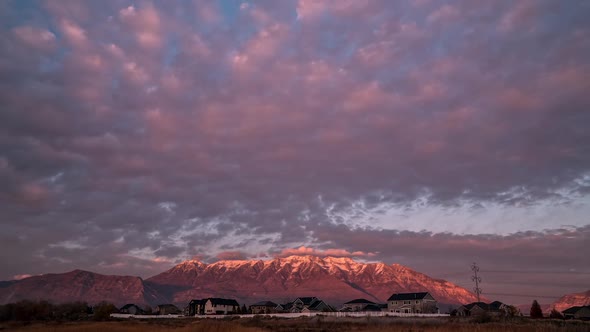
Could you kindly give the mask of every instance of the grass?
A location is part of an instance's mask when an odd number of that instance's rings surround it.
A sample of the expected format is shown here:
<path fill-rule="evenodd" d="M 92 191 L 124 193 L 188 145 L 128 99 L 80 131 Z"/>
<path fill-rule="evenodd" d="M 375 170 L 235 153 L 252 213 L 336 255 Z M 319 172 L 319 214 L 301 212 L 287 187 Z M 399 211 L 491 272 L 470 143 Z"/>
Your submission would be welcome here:
<path fill-rule="evenodd" d="M 548 332 L 559 331 L 586 332 L 590 331 L 590 322 L 551 320 L 537 320 L 521 319 L 510 321 L 499 321 L 482 324 L 475 323 L 469 320 L 443 319 L 391 318 L 386 317 L 360 318 L 347 318 L 319 317 L 288 319 L 257 317 L 250 319 L 218 320 L 214 319 L 173 319 L 162 321 L 133 320 L 100 322 L 75 322 L 59 323 L 53 322 L 45 323 L 0 325 L 0 331 L 45 332 L 128 332 L 150 331 L 159 332 L 185 332 L 200 331 L 223 332 L 249 332 L 268 331 L 291 332 L 350 331 L 372 331 L 379 332 L 384 331 L 425 332 L 433 331 L 442 332 L 465 332 L 469 331 L 484 332 L 534 332 Z"/>

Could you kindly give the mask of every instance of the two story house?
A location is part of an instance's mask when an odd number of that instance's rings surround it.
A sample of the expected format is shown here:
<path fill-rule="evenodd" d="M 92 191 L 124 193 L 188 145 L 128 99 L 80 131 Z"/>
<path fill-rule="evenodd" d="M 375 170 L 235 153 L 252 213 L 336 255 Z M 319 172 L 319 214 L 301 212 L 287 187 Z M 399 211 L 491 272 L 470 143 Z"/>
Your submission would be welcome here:
<path fill-rule="evenodd" d="M 236 313 L 239 309 L 239 305 L 237 301 L 233 299 L 212 298 L 208 298 L 205 303 L 204 308 L 204 312 L 206 315 L 221 314 L 225 315 L 226 314 Z"/>
<path fill-rule="evenodd" d="M 262 301 L 253 304 L 249 307 L 252 314 L 265 314 L 272 313 L 276 312 L 277 304 L 273 302 L 269 301 Z"/>
<path fill-rule="evenodd" d="M 416 293 L 396 293 L 390 296 L 387 302 L 387 311 L 398 313 L 438 313 L 437 302 L 428 292 L 418 292 Z"/>

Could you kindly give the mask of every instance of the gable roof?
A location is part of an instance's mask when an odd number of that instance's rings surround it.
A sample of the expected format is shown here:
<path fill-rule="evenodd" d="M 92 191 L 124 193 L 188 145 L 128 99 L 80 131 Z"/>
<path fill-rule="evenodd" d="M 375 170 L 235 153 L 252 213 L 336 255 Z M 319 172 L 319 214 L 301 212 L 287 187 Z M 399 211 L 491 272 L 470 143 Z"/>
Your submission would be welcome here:
<path fill-rule="evenodd" d="M 503 303 L 499 301 L 495 301 L 490 303 L 489 304 L 484 302 L 475 302 L 463 305 L 464 308 L 470 311 L 471 310 L 475 307 L 478 307 L 485 311 L 499 311 Z"/>
<path fill-rule="evenodd" d="M 239 306 L 238 302 L 234 299 L 213 298 L 208 298 L 207 300 L 212 301 L 210 302 L 214 305 L 217 305 L 236 306 Z"/>
<path fill-rule="evenodd" d="M 374 302 L 364 299 L 360 298 L 362 299 L 355 299 L 345 303 L 343 304 L 375 304 Z"/>
<path fill-rule="evenodd" d="M 130 308 L 131 307 L 135 307 L 139 308 L 140 307 L 134 304 L 128 304 L 124 305 L 122 308 L 121 306 L 121 310 Z"/>
<path fill-rule="evenodd" d="M 269 301 L 262 301 L 255 303 L 250 306 L 259 306 L 272 307 L 276 307 L 277 305 L 276 303 Z"/>
<path fill-rule="evenodd" d="M 206 299 L 194 299 L 190 301 L 189 304 L 204 305 L 206 303 Z"/>
<path fill-rule="evenodd" d="M 321 306 L 322 304 L 325 305 L 327 305 L 321 300 L 315 300 L 317 301 L 313 301 L 309 306 L 309 309 L 312 310 L 314 310 Z"/>
<path fill-rule="evenodd" d="M 294 301 L 300 300 L 303 304 L 304 305 L 309 305 L 317 299 L 316 297 L 299 297 Z"/>
<path fill-rule="evenodd" d="M 423 299 L 430 293 L 426 292 L 418 292 L 414 293 L 396 293 L 390 296 L 388 300 L 386 301 L 395 301 L 414 300 Z"/>
<path fill-rule="evenodd" d="M 288 302 L 290 303 L 281 304 L 277 305 L 277 308 L 281 307 L 282 309 L 280 310 L 288 310 L 292 308 L 293 304 L 293 302 Z"/>
<path fill-rule="evenodd" d="M 561 312 L 564 314 L 574 314 L 581 309 L 586 307 L 590 309 L 590 305 L 588 306 L 577 306 L 571 307 Z"/>

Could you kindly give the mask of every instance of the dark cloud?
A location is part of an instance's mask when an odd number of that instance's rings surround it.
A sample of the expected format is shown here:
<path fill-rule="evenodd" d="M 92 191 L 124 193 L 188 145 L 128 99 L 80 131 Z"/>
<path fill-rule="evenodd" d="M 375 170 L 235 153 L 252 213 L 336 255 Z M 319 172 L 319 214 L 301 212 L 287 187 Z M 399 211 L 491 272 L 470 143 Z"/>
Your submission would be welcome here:
<path fill-rule="evenodd" d="M 586 230 L 582 215 L 590 186 L 590 112 L 590 42 L 589 5 L 584 1 L 537 1 L 476 3 L 471 1 L 395 3 L 388 1 L 297 1 L 285 2 L 267 1 L 239 4 L 208 2 L 90 2 L 0 3 L 0 156 L 1 280 L 19 274 L 33 274 L 79 268 L 145 276 L 193 255 L 214 261 L 221 252 L 242 252 L 247 257 L 294 248 L 329 249 L 368 253 L 379 252 L 378 257 L 433 272 L 445 258 L 458 263 L 457 269 L 476 252 L 481 262 L 501 267 L 503 256 L 515 264 L 539 268 L 580 266 L 568 251 L 576 249 Z M 550 247 L 513 230 L 536 230 L 531 218 L 518 223 L 503 221 L 490 226 L 489 219 L 438 227 L 449 234 L 405 232 L 397 220 L 375 221 L 392 209 L 409 216 L 428 208 L 450 211 L 463 207 L 462 220 L 472 208 L 501 212 L 503 208 L 551 207 L 570 203 L 573 211 L 565 221 L 547 212 L 551 229 L 574 223 L 572 236 L 556 236 L 562 246 Z M 542 244 L 543 259 L 533 259 L 530 252 Z M 485 233 L 491 227 L 493 235 L 457 235 L 468 228 L 472 234 Z M 428 264 L 412 264 L 419 257 L 433 257 Z M 531 237 L 547 238 L 552 234 L 540 232 Z"/>

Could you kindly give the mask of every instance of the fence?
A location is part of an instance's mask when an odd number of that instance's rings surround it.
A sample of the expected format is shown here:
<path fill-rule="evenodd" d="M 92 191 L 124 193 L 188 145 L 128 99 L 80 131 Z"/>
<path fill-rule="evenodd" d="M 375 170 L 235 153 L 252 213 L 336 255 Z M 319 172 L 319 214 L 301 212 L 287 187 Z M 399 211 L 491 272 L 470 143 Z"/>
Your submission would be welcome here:
<path fill-rule="evenodd" d="M 251 318 L 257 316 L 285 318 L 311 317 L 321 315 L 319 316 L 336 317 L 448 317 L 448 314 L 428 314 L 406 313 L 384 312 L 385 311 L 377 312 L 367 311 L 365 312 L 314 312 L 292 313 L 273 313 L 261 315 L 248 314 L 240 315 L 198 315 L 193 317 L 202 318 L 209 318 L 222 319 L 228 317 Z M 143 315 L 121 314 L 114 314 L 109 315 L 112 317 L 117 318 L 154 319 L 186 318 L 193 316 L 173 315 Z"/>
<path fill-rule="evenodd" d="M 180 315 L 141 315 L 125 314 L 113 313 L 109 315 L 111 316 L 109 317 L 116 318 L 125 318 L 130 319 L 128 318 L 143 319 L 162 319 L 181 318 L 185 318 L 188 316 Z"/>

